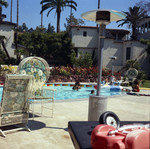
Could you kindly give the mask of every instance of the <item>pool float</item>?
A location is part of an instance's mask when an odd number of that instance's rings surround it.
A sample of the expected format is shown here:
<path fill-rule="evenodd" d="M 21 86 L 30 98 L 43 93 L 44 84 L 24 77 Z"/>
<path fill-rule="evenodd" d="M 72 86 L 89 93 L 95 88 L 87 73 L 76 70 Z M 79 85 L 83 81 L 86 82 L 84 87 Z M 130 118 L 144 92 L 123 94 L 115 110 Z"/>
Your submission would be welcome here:
<path fill-rule="evenodd" d="M 105 85 L 101 87 L 104 88 L 109 88 L 111 92 L 112 91 L 120 91 L 124 88 L 123 87 L 119 85 L 120 86 L 112 85 Z M 97 89 L 97 85 L 95 85 L 94 88 Z"/>

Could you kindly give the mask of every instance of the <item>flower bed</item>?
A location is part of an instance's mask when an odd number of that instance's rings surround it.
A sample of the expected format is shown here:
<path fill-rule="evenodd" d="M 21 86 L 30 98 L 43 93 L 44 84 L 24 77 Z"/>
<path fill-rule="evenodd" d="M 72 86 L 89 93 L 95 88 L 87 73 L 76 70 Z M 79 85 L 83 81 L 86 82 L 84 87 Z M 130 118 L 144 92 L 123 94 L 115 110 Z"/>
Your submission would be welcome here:
<path fill-rule="evenodd" d="M 50 75 L 51 73 L 49 80 L 48 79 L 49 84 L 51 81 L 52 83 L 55 82 L 74 82 L 78 81 L 83 82 L 97 82 L 98 69 L 97 67 L 83 68 L 78 68 L 66 67 L 63 66 L 59 67 L 53 67 L 50 71 Z M 106 68 L 103 68 L 102 73 L 102 80 L 107 78 L 109 80 L 111 76 L 112 72 L 112 71 Z M 121 79 L 121 75 L 120 72 L 114 72 L 114 77 L 115 75 L 116 80 L 120 80 Z"/>
<path fill-rule="evenodd" d="M 58 82 L 74 82 L 78 81 L 83 82 L 97 82 L 98 69 L 97 67 L 83 68 L 78 68 L 66 67 L 63 66 L 59 67 L 53 67 L 50 71 L 50 76 L 47 82 L 49 83 Z M 0 79 L 0 83 L 4 83 L 4 80 L 5 74 L 12 73 L 14 73 L 15 72 L 17 67 L 16 66 L 14 70 L 14 67 L 13 66 L 9 66 L 1 68 L 1 77 L 4 79 Z M 108 79 L 109 80 L 111 76 L 112 72 L 112 71 L 106 68 L 103 68 L 102 73 L 102 80 Z M 114 72 L 114 77 L 115 75 L 116 80 L 120 80 L 121 79 L 121 75 L 120 72 Z"/>

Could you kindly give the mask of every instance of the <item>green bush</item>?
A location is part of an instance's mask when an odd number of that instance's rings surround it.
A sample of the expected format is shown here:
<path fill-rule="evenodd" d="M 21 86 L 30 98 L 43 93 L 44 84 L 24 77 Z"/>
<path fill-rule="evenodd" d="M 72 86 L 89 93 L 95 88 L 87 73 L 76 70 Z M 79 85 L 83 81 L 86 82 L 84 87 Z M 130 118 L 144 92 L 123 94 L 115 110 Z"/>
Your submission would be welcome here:
<path fill-rule="evenodd" d="M 76 54 L 74 50 L 72 50 L 72 52 L 70 56 L 71 61 L 72 65 L 74 65 L 76 67 L 88 68 L 92 66 L 93 62 L 92 58 L 92 54 L 87 53 L 83 54 L 84 53 L 80 52 L 80 56 L 78 57 L 76 57 Z"/>

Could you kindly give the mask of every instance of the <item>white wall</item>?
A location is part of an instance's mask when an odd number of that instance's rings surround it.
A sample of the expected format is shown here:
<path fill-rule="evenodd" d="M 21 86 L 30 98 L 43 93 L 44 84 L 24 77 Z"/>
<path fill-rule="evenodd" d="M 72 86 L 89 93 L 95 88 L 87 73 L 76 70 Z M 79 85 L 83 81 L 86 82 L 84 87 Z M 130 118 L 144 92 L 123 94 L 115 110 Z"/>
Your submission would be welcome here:
<path fill-rule="evenodd" d="M 72 43 L 76 44 L 75 45 L 75 47 L 85 48 L 86 46 L 89 50 L 90 48 L 94 48 L 96 47 L 97 49 L 97 43 L 98 33 L 97 29 L 85 28 L 79 28 L 79 30 L 76 28 L 72 28 L 72 36 L 71 34 L 72 38 Z M 87 32 L 87 36 L 85 37 L 83 36 L 83 32 L 85 31 Z"/>
<path fill-rule="evenodd" d="M 117 58 L 114 62 L 114 71 L 117 71 L 121 69 L 126 63 L 126 48 L 129 47 L 131 48 L 131 59 L 138 59 L 141 64 L 142 69 L 147 72 L 150 71 L 149 67 L 150 65 L 149 61 L 148 63 L 147 53 L 145 50 L 146 46 L 137 41 L 128 41 L 126 40 L 121 42 L 116 40 L 112 39 L 105 38 L 104 42 L 103 61 L 103 67 L 106 67 L 110 69 L 112 68 L 112 61 L 110 60 L 110 56 L 116 56 Z M 97 37 L 98 39 L 98 32 L 96 28 L 92 28 L 82 28 L 76 29 L 78 28 L 72 28 L 71 37 L 72 35 L 72 42 L 77 49 L 78 47 L 78 52 L 83 51 L 83 53 L 88 52 L 92 54 L 93 50 L 96 49 L 96 53 L 98 53 L 97 48 L 98 43 Z M 86 31 L 87 31 L 87 37 L 83 37 L 83 32 Z"/>
<path fill-rule="evenodd" d="M 127 47 L 131 47 L 131 59 L 136 59 L 140 62 L 141 66 L 141 68 L 142 70 L 148 72 L 146 73 L 150 74 L 150 65 L 149 58 L 145 49 L 146 49 L 147 46 L 143 44 L 139 43 L 141 42 L 135 41 L 127 41 L 124 43 L 123 50 L 123 65 L 125 65 L 126 61 L 126 49 Z"/>
<path fill-rule="evenodd" d="M 11 57 L 17 58 L 16 57 L 14 54 L 14 49 L 12 49 L 12 46 L 11 48 L 13 41 L 14 43 L 14 33 L 13 26 L 12 25 L 0 24 L 0 35 L 4 36 L 7 38 L 4 40 L 6 48 L 7 49 L 10 56 Z"/>
<path fill-rule="evenodd" d="M 114 70 L 117 71 L 119 70 L 117 69 L 120 69 L 123 65 L 122 58 L 123 60 L 123 50 L 122 52 L 123 48 L 123 44 L 119 42 L 116 42 L 112 39 L 105 39 L 104 44 L 103 59 L 103 66 L 109 68 L 113 67 L 112 66 L 112 62 L 110 58 L 110 56 L 115 56 L 118 58 L 113 62 L 114 64 Z"/>
<path fill-rule="evenodd" d="M 144 33 L 139 35 L 138 38 L 139 39 L 143 38 L 144 39 L 149 39 L 150 37 L 150 31 L 148 31 Z"/>

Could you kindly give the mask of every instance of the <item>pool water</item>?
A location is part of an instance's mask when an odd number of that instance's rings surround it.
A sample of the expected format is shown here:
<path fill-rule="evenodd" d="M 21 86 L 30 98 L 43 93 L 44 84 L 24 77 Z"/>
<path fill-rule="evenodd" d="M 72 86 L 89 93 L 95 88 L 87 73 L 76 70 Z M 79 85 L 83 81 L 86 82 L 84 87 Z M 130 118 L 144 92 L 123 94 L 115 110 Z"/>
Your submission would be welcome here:
<path fill-rule="evenodd" d="M 89 98 L 89 96 L 91 92 L 91 90 L 94 90 L 96 95 L 96 91 L 94 87 L 95 86 L 87 87 L 83 87 L 77 91 L 78 90 L 72 90 L 72 86 L 46 86 L 49 88 L 56 89 L 56 100 L 72 99 L 88 98 Z M 118 89 L 111 89 L 111 92 L 110 89 L 111 88 L 103 86 L 101 89 L 101 95 L 106 96 L 122 95 L 126 93 L 124 92 L 123 92 Z M 1 102 L 3 87 L 0 87 L 0 100 Z"/>
<path fill-rule="evenodd" d="M 2 85 L 1 87 L 0 85 L 0 103 L 1 101 L 3 89 Z"/>
<path fill-rule="evenodd" d="M 83 87 L 77 91 L 78 90 L 72 90 L 72 87 L 68 86 L 50 86 L 50 88 L 56 89 L 57 93 L 56 98 L 57 100 L 70 99 L 76 99 L 85 98 L 89 98 L 89 96 L 91 92 L 91 90 L 94 90 L 96 95 L 96 91 L 94 87 L 95 86 L 89 87 Z M 106 87 L 102 87 L 101 90 L 101 95 L 106 96 L 122 95 L 126 93 L 124 92 L 123 92 L 117 89 L 117 88 L 113 90 L 112 88 L 110 92 L 110 88 Z"/>

